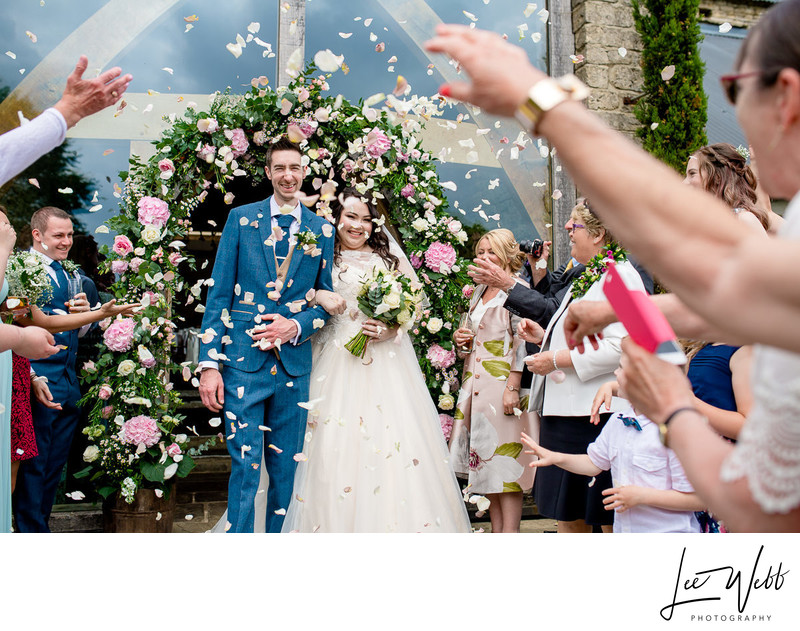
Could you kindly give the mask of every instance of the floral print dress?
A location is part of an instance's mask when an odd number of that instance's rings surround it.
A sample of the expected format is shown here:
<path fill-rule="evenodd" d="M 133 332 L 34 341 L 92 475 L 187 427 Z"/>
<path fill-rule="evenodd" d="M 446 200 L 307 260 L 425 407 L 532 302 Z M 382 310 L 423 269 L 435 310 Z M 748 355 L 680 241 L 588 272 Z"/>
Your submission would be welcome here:
<path fill-rule="evenodd" d="M 503 409 L 503 395 L 510 371 L 522 371 L 524 367 L 525 344 L 515 333 L 518 319 L 503 307 L 507 294 L 502 291 L 486 303 L 481 302 L 486 286 L 480 286 L 471 300 L 470 312 L 473 328 L 477 331 L 472 352 L 466 357 L 450 444 L 451 460 L 457 475 L 468 478 L 468 493 L 484 494 L 526 491 L 533 487 L 535 470 L 527 466 L 533 456 L 524 454 L 520 436 L 521 431 L 538 440 L 538 415 L 527 411 L 529 390 L 521 390 L 518 408 L 522 413 L 505 416 Z"/>

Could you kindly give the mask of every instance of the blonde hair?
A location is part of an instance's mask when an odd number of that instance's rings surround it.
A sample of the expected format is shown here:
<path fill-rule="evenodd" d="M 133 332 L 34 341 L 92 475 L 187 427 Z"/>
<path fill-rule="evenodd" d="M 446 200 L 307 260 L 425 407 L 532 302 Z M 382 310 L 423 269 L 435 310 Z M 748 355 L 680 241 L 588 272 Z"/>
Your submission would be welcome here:
<path fill-rule="evenodd" d="M 577 201 L 576 206 L 572 209 L 571 214 L 578 217 L 579 223 L 583 224 L 590 236 L 595 237 L 604 235 L 604 245 L 607 245 L 615 241 L 612 234 L 590 207 L 588 200 L 581 196 Z"/>
<path fill-rule="evenodd" d="M 519 251 L 519 246 L 512 232 L 508 229 L 500 228 L 488 232 L 480 238 L 475 247 L 475 252 L 476 256 L 481 241 L 485 239 L 488 241 L 493 252 L 499 259 L 502 267 L 509 269 L 511 273 L 515 273 L 519 271 L 524 263 L 525 257 L 523 253 Z"/>

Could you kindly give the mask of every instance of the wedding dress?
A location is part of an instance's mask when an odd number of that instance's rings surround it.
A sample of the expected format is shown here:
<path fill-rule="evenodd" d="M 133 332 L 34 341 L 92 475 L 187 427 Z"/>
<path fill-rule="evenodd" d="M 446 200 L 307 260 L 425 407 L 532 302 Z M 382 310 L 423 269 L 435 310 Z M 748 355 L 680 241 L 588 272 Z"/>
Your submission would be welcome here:
<path fill-rule="evenodd" d="M 302 458 L 297 470 L 292 501 L 284 523 L 283 532 L 470 532 L 470 525 L 460 488 L 454 475 L 435 406 L 431 400 L 408 334 L 404 334 L 399 339 L 369 344 L 365 359 L 356 357 L 343 347 L 359 331 L 366 316 L 358 309 L 357 300 L 361 277 L 375 266 L 385 267 L 383 260 L 375 253 L 343 251 L 338 265 L 333 266 L 333 290 L 348 301 L 345 313 L 333 316 L 313 338 L 313 364 L 310 388 L 309 420 Z M 401 272 L 406 273 L 407 261 L 400 251 Z"/>

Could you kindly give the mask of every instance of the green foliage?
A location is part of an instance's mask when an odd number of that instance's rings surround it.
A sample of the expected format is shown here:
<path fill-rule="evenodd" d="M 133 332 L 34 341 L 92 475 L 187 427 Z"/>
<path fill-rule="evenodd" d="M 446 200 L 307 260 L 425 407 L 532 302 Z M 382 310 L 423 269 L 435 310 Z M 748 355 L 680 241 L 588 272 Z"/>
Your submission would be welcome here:
<path fill-rule="evenodd" d="M 703 89 L 704 64 L 699 55 L 698 44 L 702 37 L 698 23 L 699 0 L 633 0 L 633 9 L 636 28 L 643 40 L 642 62 L 644 81 L 644 95 L 637 104 L 635 113 L 642 126 L 637 132 L 646 150 L 678 171 L 683 172 L 688 155 L 708 143 L 705 132 L 707 99 Z M 674 65 L 674 76 L 665 80 L 661 74 Z"/>

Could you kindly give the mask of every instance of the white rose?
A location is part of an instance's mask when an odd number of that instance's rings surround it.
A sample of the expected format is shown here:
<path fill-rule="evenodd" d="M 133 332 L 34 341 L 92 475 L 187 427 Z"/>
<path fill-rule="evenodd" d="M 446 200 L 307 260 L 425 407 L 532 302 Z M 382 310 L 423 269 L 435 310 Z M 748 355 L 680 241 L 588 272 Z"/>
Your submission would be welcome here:
<path fill-rule="evenodd" d="M 411 225 L 416 231 L 421 232 L 425 231 L 429 226 L 428 222 L 423 218 L 419 217 L 413 221 Z"/>
<path fill-rule="evenodd" d="M 383 302 L 392 309 L 398 308 L 400 306 L 401 294 L 396 292 L 392 292 L 384 298 Z"/>
<path fill-rule="evenodd" d="M 399 325 L 404 325 L 410 321 L 412 315 L 410 309 L 405 309 L 397 315 L 397 321 Z"/>
<path fill-rule="evenodd" d="M 141 233 L 141 237 L 145 244 L 149 245 L 154 243 L 160 240 L 161 236 L 161 232 L 156 226 L 147 224 L 144 228 Z"/>
<path fill-rule="evenodd" d="M 132 373 L 136 369 L 136 364 L 132 360 L 126 359 L 121 362 L 118 366 L 117 370 L 120 375 L 126 376 Z"/>
<path fill-rule="evenodd" d="M 467 242 L 468 236 L 466 232 L 467 231 L 461 230 L 455 235 L 458 240 L 460 244 L 463 244 Z"/>
<path fill-rule="evenodd" d="M 85 450 L 83 454 L 83 459 L 86 463 L 95 461 L 99 457 L 100 451 L 98 447 L 94 445 L 89 445 Z"/>
<path fill-rule="evenodd" d="M 462 231 L 462 225 L 460 221 L 456 220 L 452 220 L 449 224 L 449 228 L 452 233 L 457 234 L 461 229 Z"/>
<path fill-rule="evenodd" d="M 433 317 L 428 320 L 426 327 L 430 333 L 434 334 L 441 330 L 443 323 L 441 319 L 437 317 Z"/>

